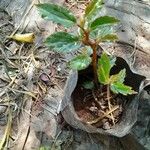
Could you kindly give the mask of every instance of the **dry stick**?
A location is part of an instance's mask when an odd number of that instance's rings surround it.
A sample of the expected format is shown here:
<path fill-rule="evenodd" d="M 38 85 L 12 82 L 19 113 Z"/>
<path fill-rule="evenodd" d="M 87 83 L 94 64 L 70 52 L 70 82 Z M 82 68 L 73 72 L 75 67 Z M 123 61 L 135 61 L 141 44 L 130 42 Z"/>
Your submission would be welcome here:
<path fill-rule="evenodd" d="M 109 110 L 111 110 L 110 95 L 110 89 L 108 84 L 107 87 L 107 97 Z M 115 124 L 114 117 L 112 113 L 110 114 L 112 119 L 113 125 Z"/>
<path fill-rule="evenodd" d="M 0 42 L 0 50 L 2 54 L 2 60 L 4 60 L 8 63 L 15 67 L 16 67 L 16 65 L 8 59 L 8 58 L 4 50 L 5 48 L 5 47 L 1 41 Z"/>
<path fill-rule="evenodd" d="M 27 59 L 29 58 L 26 56 L 19 56 L 21 57 L 17 56 L 9 56 L 11 57 L 6 57 L 10 60 L 20 60 L 18 59 L 22 60 Z M 41 57 L 37 56 L 34 57 L 37 59 L 43 59 Z M 0 60 L 3 60 L 4 58 L 0 56 Z"/>
<path fill-rule="evenodd" d="M 92 89 L 92 94 L 94 98 L 94 100 L 101 108 L 101 106 L 98 100 L 95 95 L 94 91 Z M 112 116 L 108 115 L 105 114 L 107 113 L 101 110 L 100 111 L 105 115 L 106 115 L 107 118 L 112 119 Z"/>
<path fill-rule="evenodd" d="M 10 83 L 2 90 L 4 91 L 0 91 L 0 97 L 2 97 L 7 91 L 14 83 L 16 79 L 17 76 L 16 76 L 12 78 Z"/>
<path fill-rule="evenodd" d="M 106 112 L 105 112 L 101 110 L 99 111 L 104 114 L 104 116 L 105 114 L 107 118 L 111 119 L 113 118 L 109 115 L 106 115 Z"/>
<path fill-rule="evenodd" d="M 106 114 L 92 121 L 87 122 L 87 124 L 94 124 L 98 122 L 103 119 L 103 118 L 108 116 L 109 114 L 113 112 L 119 108 L 118 104 L 117 106 L 114 106 L 110 111 L 106 112 Z"/>
<path fill-rule="evenodd" d="M 23 46 L 24 48 L 24 43 L 22 44 L 21 45 L 19 49 L 19 54 L 18 54 L 20 59 L 20 57 L 21 57 L 21 53 Z M 21 63 L 21 59 L 20 60 L 19 58 L 19 63 Z"/>
<path fill-rule="evenodd" d="M 15 149 L 19 149 L 24 150 L 25 147 L 28 139 L 29 133 L 30 135 L 30 130 L 31 116 L 27 116 L 27 113 L 26 116 L 27 117 L 25 121 L 23 120 L 21 120 L 23 124 L 21 125 L 23 126 L 19 126 L 18 132 L 19 136 L 18 134 L 18 139 L 15 141 L 18 142 L 19 140 L 22 142 L 19 142 L 19 146 L 17 143 L 16 145 L 14 148 Z M 29 68 L 27 74 L 27 86 L 29 89 L 30 90 L 34 89 L 33 88 L 33 85 L 32 80 L 35 68 L 30 62 L 29 66 L 30 64 L 31 66 L 27 68 Z M 32 99 L 29 99 L 29 97 L 24 97 L 26 101 L 29 101 L 25 104 L 27 105 L 25 106 L 28 112 L 30 113 L 31 111 L 32 103 Z M 24 90 L 23 92 L 24 94 L 28 94 L 29 93 L 24 93 Z M 31 96 L 30 93 L 29 95 Z M 16 92 L 18 92 L 17 90 Z"/>
<path fill-rule="evenodd" d="M 32 93 L 34 92 L 27 91 L 23 91 L 11 88 L 8 87 L 8 89 L 14 92 L 16 92 L 24 94 L 31 96 L 31 97 L 36 99 L 36 96 Z"/>

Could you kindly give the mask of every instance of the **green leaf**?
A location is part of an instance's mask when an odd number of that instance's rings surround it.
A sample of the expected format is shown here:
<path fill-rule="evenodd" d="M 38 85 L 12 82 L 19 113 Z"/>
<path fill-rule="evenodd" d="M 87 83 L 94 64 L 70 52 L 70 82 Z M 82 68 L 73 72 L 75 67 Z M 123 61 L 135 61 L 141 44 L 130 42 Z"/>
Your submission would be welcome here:
<path fill-rule="evenodd" d="M 42 146 L 42 148 L 41 146 L 39 150 L 47 150 L 51 149 L 47 146 Z"/>
<path fill-rule="evenodd" d="M 105 36 L 101 38 L 101 41 L 114 41 L 118 40 L 118 38 L 116 34 L 109 34 L 105 35 Z"/>
<path fill-rule="evenodd" d="M 58 23 L 65 26 L 66 27 L 70 27 L 74 25 L 76 23 L 76 19 L 72 13 L 68 10 L 67 9 L 57 5 L 53 4 L 43 3 L 45 4 L 38 4 L 36 5 L 40 13 L 44 19 L 52 21 L 56 23 Z"/>
<path fill-rule="evenodd" d="M 85 11 L 85 17 L 90 18 L 94 17 L 97 11 L 101 8 L 102 8 L 103 0 L 92 0 L 86 8 Z"/>
<path fill-rule="evenodd" d="M 136 93 L 133 89 L 132 91 L 132 87 L 122 84 L 124 83 L 117 82 L 112 84 L 111 85 L 110 87 L 111 89 L 114 93 L 119 94 L 119 93 L 123 95 L 127 95 L 136 94 Z"/>
<path fill-rule="evenodd" d="M 110 83 L 119 82 L 119 83 L 123 83 L 125 79 L 126 75 L 126 69 L 121 70 L 118 74 L 112 75 L 111 75 L 110 79 Z"/>
<path fill-rule="evenodd" d="M 90 33 L 90 38 L 99 39 L 100 39 L 105 36 L 109 34 L 113 34 L 114 32 L 113 26 L 111 25 L 102 25 L 104 26 L 100 26 L 94 30 L 93 29 Z"/>
<path fill-rule="evenodd" d="M 79 55 L 70 61 L 69 64 L 70 67 L 75 70 L 82 70 L 88 67 L 90 64 L 92 60 L 91 57 L 90 57 L 87 55 L 82 54 L 80 55 Z"/>
<path fill-rule="evenodd" d="M 90 28 L 91 26 L 92 31 L 93 30 L 99 27 L 99 26 L 106 25 L 115 24 L 119 22 L 119 20 L 113 17 L 107 16 L 104 16 L 100 17 L 96 19 L 92 22 Z"/>
<path fill-rule="evenodd" d="M 126 73 L 126 69 L 124 69 L 119 72 L 117 81 L 121 83 L 123 83 L 125 81 Z"/>
<path fill-rule="evenodd" d="M 93 54 L 93 51 L 91 47 L 89 46 L 84 46 L 80 48 L 80 52 L 85 55 L 89 55 L 89 56 Z"/>
<path fill-rule="evenodd" d="M 93 89 L 94 88 L 94 84 L 93 81 L 87 81 L 83 83 L 83 87 L 86 89 Z"/>
<path fill-rule="evenodd" d="M 59 32 L 55 33 L 51 35 L 46 39 L 45 44 L 49 47 L 53 49 L 54 51 L 66 53 L 74 50 L 77 50 L 81 45 L 79 41 L 79 38 L 68 33 L 64 32 Z"/>
<path fill-rule="evenodd" d="M 111 68 L 115 66 L 116 58 L 116 57 L 111 55 L 110 57 L 109 55 L 111 66 Z"/>
<path fill-rule="evenodd" d="M 98 61 L 98 68 L 97 72 L 98 74 L 98 78 L 99 82 L 105 85 L 109 83 L 109 79 L 111 66 L 111 62 L 109 56 L 105 53 L 104 52 L 101 56 L 101 57 Z"/>

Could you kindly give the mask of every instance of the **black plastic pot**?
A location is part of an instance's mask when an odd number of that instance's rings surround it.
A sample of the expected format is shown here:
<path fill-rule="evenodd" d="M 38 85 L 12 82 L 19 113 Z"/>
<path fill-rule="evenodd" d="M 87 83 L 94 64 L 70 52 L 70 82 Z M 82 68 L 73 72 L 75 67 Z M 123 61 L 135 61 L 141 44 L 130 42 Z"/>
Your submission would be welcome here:
<path fill-rule="evenodd" d="M 125 83 L 130 86 L 132 86 L 134 90 L 139 91 L 139 92 L 137 95 L 129 96 L 128 99 L 129 99 L 125 105 L 124 110 L 122 114 L 122 116 L 119 122 L 110 129 L 109 130 L 105 130 L 101 128 L 97 128 L 91 125 L 85 123 L 81 121 L 76 112 L 73 104 L 74 98 L 73 100 L 72 94 L 78 83 L 78 80 L 80 80 L 80 75 L 84 72 L 88 72 L 89 68 L 81 72 L 71 71 L 67 81 L 66 83 L 63 101 L 62 102 L 62 114 L 66 122 L 76 129 L 80 129 L 90 133 L 98 133 L 107 135 L 111 135 L 119 137 L 122 137 L 129 133 L 131 129 L 137 120 L 137 114 L 139 101 L 139 97 L 140 93 L 139 89 L 141 83 L 145 78 L 145 77 L 132 73 L 127 63 L 121 58 L 117 58 L 116 65 L 117 66 L 112 69 L 112 73 L 116 73 L 121 70 L 121 69 L 126 68 L 126 70 L 127 74 Z"/>

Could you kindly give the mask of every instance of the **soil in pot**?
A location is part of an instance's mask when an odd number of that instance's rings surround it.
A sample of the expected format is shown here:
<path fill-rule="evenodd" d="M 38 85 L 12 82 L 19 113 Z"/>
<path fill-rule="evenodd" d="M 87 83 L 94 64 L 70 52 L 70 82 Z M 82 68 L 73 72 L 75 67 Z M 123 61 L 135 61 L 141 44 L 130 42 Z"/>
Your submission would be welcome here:
<path fill-rule="evenodd" d="M 107 88 L 108 87 L 102 86 L 100 84 L 100 88 L 96 89 L 91 89 L 89 90 L 84 88 L 83 85 L 85 81 L 89 81 L 93 79 L 91 66 L 85 70 L 80 72 L 79 73 L 79 77 L 77 85 L 73 93 L 72 92 L 73 104 L 76 112 L 81 121 L 94 126 L 98 128 L 106 129 L 110 129 L 112 128 L 121 120 L 122 114 L 125 108 L 125 104 L 134 97 L 134 95 L 130 96 L 117 95 L 109 91 L 108 93 Z M 117 58 L 116 66 L 111 70 L 111 74 L 115 74 L 119 72 L 122 69 L 126 68 L 127 72 L 127 75 L 125 83 L 127 85 L 132 86 L 135 91 L 139 91 L 138 90 L 139 87 L 137 87 L 138 83 L 135 84 L 135 82 L 141 81 L 141 80 L 134 78 L 134 74 L 131 71 L 126 63 L 121 58 Z"/>

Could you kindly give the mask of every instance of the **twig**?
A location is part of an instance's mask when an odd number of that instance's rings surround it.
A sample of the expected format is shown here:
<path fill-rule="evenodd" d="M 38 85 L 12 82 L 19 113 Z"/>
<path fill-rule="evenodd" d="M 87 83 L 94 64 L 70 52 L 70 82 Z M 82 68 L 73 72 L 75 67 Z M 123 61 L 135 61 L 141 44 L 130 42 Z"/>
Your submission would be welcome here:
<path fill-rule="evenodd" d="M 51 147 L 51 150 L 55 150 L 55 144 L 59 136 L 61 135 L 62 131 L 62 129 L 57 135 Z"/>
<path fill-rule="evenodd" d="M 30 96 L 36 99 L 36 96 L 31 92 L 27 91 L 23 91 L 11 88 L 7 88 L 10 90 L 16 92 L 25 94 Z"/>
<path fill-rule="evenodd" d="M 31 118 L 30 114 L 28 117 L 28 114 L 24 114 L 24 117 L 22 114 L 21 120 L 18 131 L 18 139 L 16 140 L 16 144 L 14 148 L 15 149 L 19 149 L 23 150 L 25 147 L 27 143 L 28 138 L 30 133 L 30 128 Z M 30 66 L 28 67 L 27 74 L 27 89 L 28 87 L 30 91 L 33 91 L 33 83 L 32 81 L 34 73 L 35 68 L 34 67 L 32 63 L 29 63 Z M 26 102 L 25 108 L 29 113 L 31 112 L 32 104 L 32 97 L 31 97 L 24 95 L 24 98 Z M 27 94 L 31 96 L 32 96 L 32 93 L 30 92 L 22 91 L 22 93 Z M 14 91 L 18 92 L 20 91 L 16 90 Z M 13 88 L 12 90 L 14 90 Z M 33 96 L 34 98 L 34 95 Z"/>
<path fill-rule="evenodd" d="M 17 56 L 13 56 L 9 57 L 6 57 L 10 60 L 21 60 L 28 59 L 28 57 L 26 56 L 19 56 L 21 57 Z M 38 56 L 35 56 L 35 59 L 43 59 Z M 0 56 L 0 60 L 3 60 L 5 58 L 1 57 Z"/>
<path fill-rule="evenodd" d="M 9 22 L 7 22 L 2 24 L 1 23 L 0 28 L 2 28 L 4 26 L 9 24 Z"/>
<path fill-rule="evenodd" d="M 7 92 L 8 88 L 10 88 L 13 84 L 15 81 L 17 76 L 16 75 L 13 79 L 12 77 L 12 81 L 5 87 L 6 88 L 2 90 L 4 91 L 0 92 L 0 98 L 2 96 Z"/>
<path fill-rule="evenodd" d="M 15 67 L 16 67 L 16 65 L 8 59 L 6 54 L 4 50 L 5 47 L 1 41 L 0 42 L 0 50 L 2 54 L 3 60 L 4 60 L 8 63 Z"/>
<path fill-rule="evenodd" d="M 108 84 L 107 87 L 107 97 L 109 110 L 111 110 L 110 95 L 110 88 Z M 113 125 L 115 124 L 113 115 L 114 114 L 110 113 L 112 119 Z"/>
<path fill-rule="evenodd" d="M 4 135 L 1 140 L 0 143 L 0 150 L 4 149 L 8 146 L 6 144 L 9 144 L 8 143 L 11 132 L 12 120 L 12 114 L 10 109 L 10 105 L 8 105 L 8 116 L 7 125 L 5 130 Z M 6 147 L 4 147 L 5 145 L 6 145 Z"/>
<path fill-rule="evenodd" d="M 21 51 L 24 46 L 24 42 L 23 45 L 22 43 L 19 49 L 19 55 L 18 53 L 19 57 L 20 58 L 21 56 Z M 20 61 L 22 60 L 20 59 L 19 59 L 19 63 L 22 63 Z"/>
<path fill-rule="evenodd" d="M 101 109 L 101 105 L 95 95 L 94 91 L 92 89 L 92 94 L 94 98 L 94 100 L 99 106 Z M 110 119 L 112 119 L 112 116 L 108 115 L 106 117 Z M 106 112 L 105 112 L 101 110 L 100 110 L 105 116 L 106 114 Z"/>
<path fill-rule="evenodd" d="M 101 112 L 105 115 L 106 115 L 107 118 L 112 119 L 112 117 L 111 116 L 106 114 L 107 113 L 101 110 L 99 111 Z"/>
<path fill-rule="evenodd" d="M 106 112 L 106 114 L 100 117 L 99 117 L 96 119 L 92 121 L 87 122 L 87 124 L 94 124 L 98 122 L 109 115 L 109 114 L 113 112 L 119 108 L 118 104 L 117 106 L 114 106 L 110 111 Z"/>

